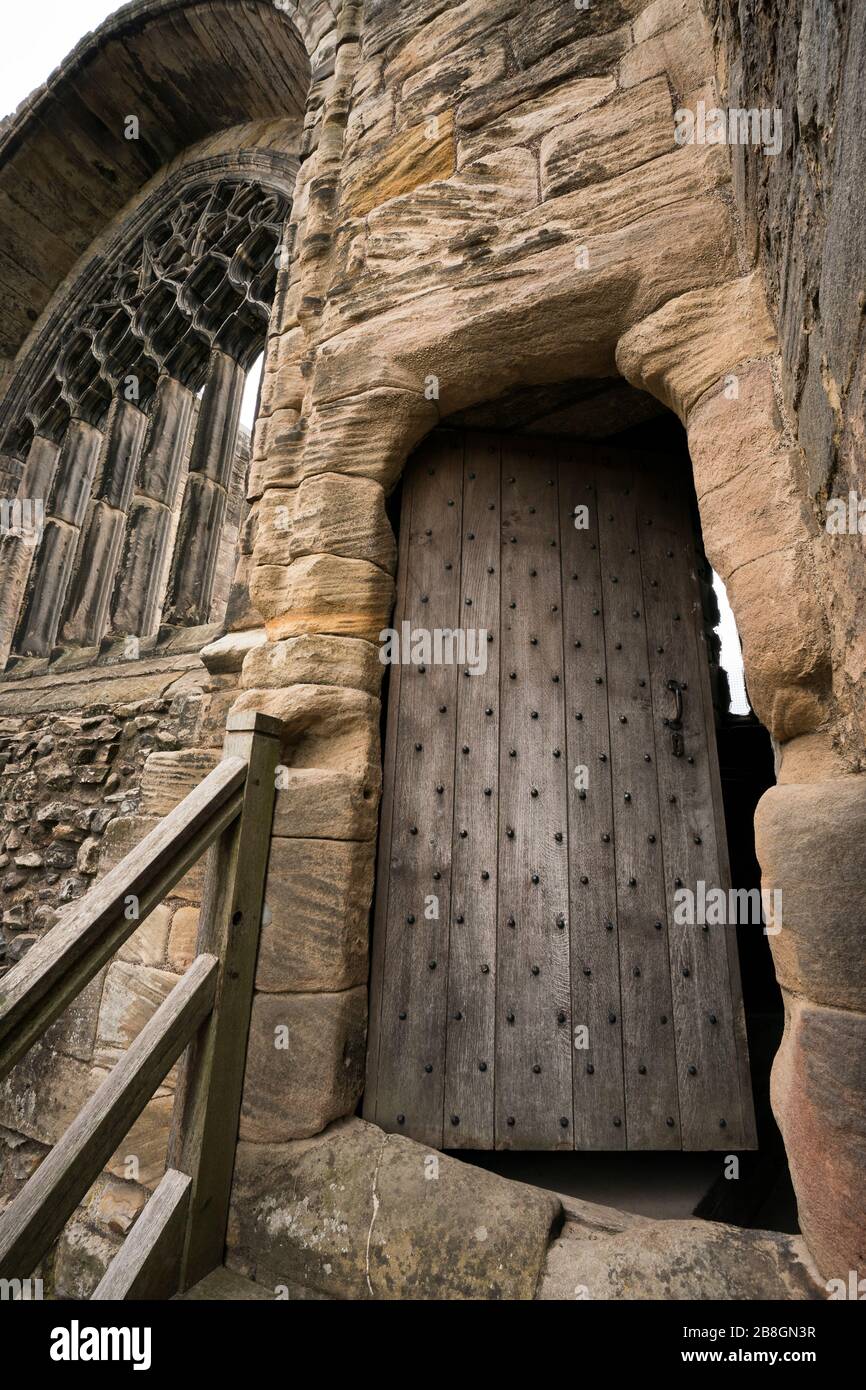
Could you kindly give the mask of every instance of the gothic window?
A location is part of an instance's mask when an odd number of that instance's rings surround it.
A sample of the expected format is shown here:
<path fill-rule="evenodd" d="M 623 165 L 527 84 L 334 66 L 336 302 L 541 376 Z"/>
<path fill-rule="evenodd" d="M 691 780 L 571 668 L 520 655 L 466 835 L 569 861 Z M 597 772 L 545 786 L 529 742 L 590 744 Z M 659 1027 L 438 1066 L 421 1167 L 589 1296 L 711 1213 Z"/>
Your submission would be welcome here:
<path fill-rule="evenodd" d="M 48 657 L 58 645 L 94 648 L 106 639 L 153 636 L 162 624 L 197 625 L 220 619 L 227 591 L 225 554 L 226 518 L 243 506 L 245 449 L 239 446 L 239 415 L 247 371 L 262 353 L 291 195 L 278 185 L 226 175 L 193 183 L 137 223 L 135 232 L 87 269 L 36 345 L 12 390 L 1 434 L 6 475 L 19 463 L 18 503 L 4 519 L 0 663 L 9 655 Z"/>

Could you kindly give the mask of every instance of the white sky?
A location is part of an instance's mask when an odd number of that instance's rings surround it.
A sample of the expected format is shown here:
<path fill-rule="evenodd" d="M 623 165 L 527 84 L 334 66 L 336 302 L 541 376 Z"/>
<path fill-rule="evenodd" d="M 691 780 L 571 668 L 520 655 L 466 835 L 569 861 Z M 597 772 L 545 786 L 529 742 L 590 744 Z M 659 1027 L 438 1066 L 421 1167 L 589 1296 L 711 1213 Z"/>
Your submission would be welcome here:
<path fill-rule="evenodd" d="M 240 424 L 251 432 L 255 422 L 255 418 L 259 384 L 263 368 L 264 358 L 263 353 L 250 368 L 247 375 L 240 416 Z"/>
<path fill-rule="evenodd" d="M 746 695 L 742 651 L 734 617 L 723 582 L 717 574 L 713 571 L 713 584 L 718 599 L 721 616 L 721 620 L 716 630 L 721 640 L 721 664 L 728 676 L 731 696 L 731 712 L 737 714 L 748 714 L 750 709 Z"/>
<path fill-rule="evenodd" d="M 123 6 L 116 0 L 0 0 L 0 116 L 10 114 L 31 91 L 42 83 L 85 35 Z"/>

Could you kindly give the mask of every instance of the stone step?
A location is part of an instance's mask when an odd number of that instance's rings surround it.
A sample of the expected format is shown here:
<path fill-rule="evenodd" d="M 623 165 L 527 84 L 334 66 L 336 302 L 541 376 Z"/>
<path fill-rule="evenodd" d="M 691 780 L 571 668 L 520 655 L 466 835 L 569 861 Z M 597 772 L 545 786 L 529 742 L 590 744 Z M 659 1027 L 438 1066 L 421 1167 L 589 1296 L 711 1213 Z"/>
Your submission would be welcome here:
<path fill-rule="evenodd" d="M 264 1287 L 221 1266 L 213 1271 L 183 1294 L 177 1296 L 176 1301 L 274 1301 L 274 1295 Z"/>

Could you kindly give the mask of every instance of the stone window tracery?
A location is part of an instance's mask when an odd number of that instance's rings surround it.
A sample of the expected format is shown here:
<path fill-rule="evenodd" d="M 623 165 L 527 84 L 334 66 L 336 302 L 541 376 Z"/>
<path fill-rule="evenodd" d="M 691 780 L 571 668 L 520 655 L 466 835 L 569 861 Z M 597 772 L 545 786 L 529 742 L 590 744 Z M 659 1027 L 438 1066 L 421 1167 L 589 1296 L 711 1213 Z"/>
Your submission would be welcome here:
<path fill-rule="evenodd" d="M 210 622 L 226 513 L 238 490 L 236 459 L 239 417 L 247 370 L 261 353 L 274 296 L 280 249 L 291 202 L 288 192 L 261 180 L 225 176 L 192 184 L 156 209 L 94 273 L 85 271 L 86 289 L 68 296 L 64 314 L 26 364 L 27 382 L 3 431 L 3 455 L 22 460 L 18 497 L 45 499 L 41 535 L 7 534 L 2 541 L 0 667 L 11 651 L 18 656 L 48 657 L 59 643 L 96 647 L 106 638 L 151 637 L 161 624 L 196 625 Z"/>

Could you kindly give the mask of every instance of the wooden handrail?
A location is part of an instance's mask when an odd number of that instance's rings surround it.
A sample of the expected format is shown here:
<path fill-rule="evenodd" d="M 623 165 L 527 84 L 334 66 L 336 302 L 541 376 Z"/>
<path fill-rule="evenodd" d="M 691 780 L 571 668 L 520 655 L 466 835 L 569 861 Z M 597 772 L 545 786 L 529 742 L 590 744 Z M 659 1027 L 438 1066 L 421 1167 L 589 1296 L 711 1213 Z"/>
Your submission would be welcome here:
<path fill-rule="evenodd" d="M 227 757 L 64 917 L 43 937 L 0 983 L 0 1075 L 1 1079 L 179 881 L 224 828 L 239 815 L 247 769 L 243 758 Z M 127 916 L 129 899 L 138 900 L 135 914 Z"/>
<path fill-rule="evenodd" d="M 267 716 L 245 711 L 229 717 L 222 762 L 48 934 L 0 984 L 0 1078 L 72 1000 L 207 849 L 208 859 L 195 960 L 115 1067 L 0 1218 L 0 1278 L 29 1276 L 168 1072 L 182 1054 L 167 1172 L 94 1298 L 170 1297 L 211 1271 L 222 1260 L 237 1136 L 282 726 Z M 138 911 L 126 914 L 131 897 Z"/>
<path fill-rule="evenodd" d="M 168 1168 L 138 1220 L 91 1297 L 95 1301 L 150 1300 L 172 1298 L 178 1287 L 178 1253 L 183 1244 L 183 1232 L 187 1220 L 192 1183 L 190 1176 Z"/>
<path fill-rule="evenodd" d="M 219 962 L 211 955 L 198 956 L 56 1145 L 5 1211 L 0 1231 L 0 1277 L 28 1277 L 119 1144 L 211 1010 L 215 995 Z"/>

